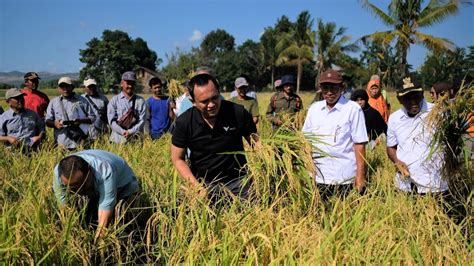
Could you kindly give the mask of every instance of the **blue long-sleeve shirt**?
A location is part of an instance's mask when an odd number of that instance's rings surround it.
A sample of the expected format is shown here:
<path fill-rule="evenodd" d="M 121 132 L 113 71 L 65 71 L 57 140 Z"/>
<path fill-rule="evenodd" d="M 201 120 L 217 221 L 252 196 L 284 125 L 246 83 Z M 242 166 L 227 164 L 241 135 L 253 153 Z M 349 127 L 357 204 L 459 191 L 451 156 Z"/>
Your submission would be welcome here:
<path fill-rule="evenodd" d="M 85 150 L 71 155 L 78 156 L 85 160 L 91 167 L 92 172 L 94 176 L 94 189 L 99 197 L 99 210 L 113 210 L 118 200 L 125 198 L 139 190 L 139 184 L 132 169 L 128 165 L 123 158 L 109 152 L 101 150 Z M 53 189 L 58 200 L 61 204 L 65 204 L 67 200 L 66 185 L 62 183 L 59 174 L 58 165 L 56 165 L 54 169 L 53 184 Z"/>
<path fill-rule="evenodd" d="M 109 103 L 107 107 L 107 115 L 109 124 L 112 130 L 110 137 L 110 141 L 120 144 L 120 143 L 124 143 L 127 141 L 123 134 L 126 131 L 128 131 L 131 135 L 143 132 L 144 126 L 147 119 L 147 106 L 146 102 L 142 96 L 135 95 L 129 99 L 121 92 L 121 93 L 113 97 Z M 123 114 L 125 114 L 130 107 L 131 107 L 133 102 L 133 98 L 136 98 L 135 103 L 135 113 L 138 120 L 136 124 L 131 128 L 127 130 L 120 127 L 117 122 Z"/>

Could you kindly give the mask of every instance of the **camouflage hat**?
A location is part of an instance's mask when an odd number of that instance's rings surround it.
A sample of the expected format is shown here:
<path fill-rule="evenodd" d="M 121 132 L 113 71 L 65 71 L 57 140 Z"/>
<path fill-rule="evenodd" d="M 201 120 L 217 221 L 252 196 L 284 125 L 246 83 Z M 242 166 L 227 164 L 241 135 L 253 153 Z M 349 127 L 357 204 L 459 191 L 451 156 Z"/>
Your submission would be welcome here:
<path fill-rule="evenodd" d="M 29 72 L 24 75 L 24 79 L 27 80 L 40 79 L 39 75 L 35 72 Z"/>

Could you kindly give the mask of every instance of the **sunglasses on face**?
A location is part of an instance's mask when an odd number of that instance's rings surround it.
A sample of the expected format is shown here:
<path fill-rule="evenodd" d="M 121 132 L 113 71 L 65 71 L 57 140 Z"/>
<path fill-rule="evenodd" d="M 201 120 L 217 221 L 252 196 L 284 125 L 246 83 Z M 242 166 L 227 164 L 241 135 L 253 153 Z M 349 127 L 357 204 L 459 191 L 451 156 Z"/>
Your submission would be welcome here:
<path fill-rule="evenodd" d="M 335 84 L 323 84 L 319 86 L 321 87 L 322 93 L 326 93 L 330 91 L 330 92 L 335 93 L 339 91 L 342 88 L 341 85 Z"/>

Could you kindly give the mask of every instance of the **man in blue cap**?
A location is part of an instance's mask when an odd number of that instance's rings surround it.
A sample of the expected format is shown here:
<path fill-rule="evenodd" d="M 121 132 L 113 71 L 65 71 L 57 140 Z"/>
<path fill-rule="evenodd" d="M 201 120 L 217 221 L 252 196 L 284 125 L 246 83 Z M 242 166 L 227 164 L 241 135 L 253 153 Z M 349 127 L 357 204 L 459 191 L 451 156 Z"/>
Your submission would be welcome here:
<path fill-rule="evenodd" d="M 122 79 L 120 84 L 122 91 L 121 93 L 113 97 L 107 107 L 107 116 L 111 131 L 110 141 L 119 144 L 125 143 L 132 139 L 141 133 L 143 133 L 144 128 L 147 117 L 147 105 L 144 98 L 135 94 L 136 77 L 134 71 L 128 71 L 122 74 Z"/>
<path fill-rule="evenodd" d="M 277 92 L 272 96 L 266 113 L 267 119 L 271 122 L 274 127 L 278 127 L 282 125 L 285 121 L 284 117 L 289 115 L 293 115 L 303 109 L 303 104 L 301 99 L 298 95 L 294 93 L 294 88 L 296 83 L 293 76 L 289 75 L 286 75 L 281 78 L 281 83 L 282 91 Z"/>

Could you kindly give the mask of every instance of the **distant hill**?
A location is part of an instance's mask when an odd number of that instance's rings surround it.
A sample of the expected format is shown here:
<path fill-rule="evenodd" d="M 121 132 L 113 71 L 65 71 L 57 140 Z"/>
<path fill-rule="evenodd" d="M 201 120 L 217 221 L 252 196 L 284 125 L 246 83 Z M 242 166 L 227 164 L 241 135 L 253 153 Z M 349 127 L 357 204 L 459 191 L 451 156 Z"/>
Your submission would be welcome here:
<path fill-rule="evenodd" d="M 13 71 L 9 72 L 0 72 L 0 83 L 10 84 L 16 86 L 20 86 L 23 84 L 25 72 Z M 79 77 L 79 73 L 58 73 L 42 72 L 38 72 L 39 77 L 40 75 L 41 81 L 39 82 L 47 82 L 52 80 L 56 80 L 63 76 L 68 76 L 72 78 L 73 80 L 77 80 Z"/>

